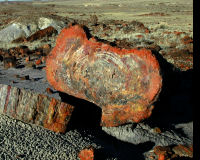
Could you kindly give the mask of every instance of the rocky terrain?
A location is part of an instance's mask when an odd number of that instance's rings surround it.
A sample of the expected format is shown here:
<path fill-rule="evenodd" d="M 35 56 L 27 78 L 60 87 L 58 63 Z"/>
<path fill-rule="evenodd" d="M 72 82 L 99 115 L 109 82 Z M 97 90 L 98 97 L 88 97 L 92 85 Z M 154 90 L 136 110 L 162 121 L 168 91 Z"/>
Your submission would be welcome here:
<path fill-rule="evenodd" d="M 142 2 L 138 0 L 113 1 L 100 0 L 64 1 L 60 1 L 35 2 L 0 2 L 0 95 L 6 99 L 7 90 L 3 89 L 9 86 L 15 90 L 24 90 L 32 95 L 41 94 L 53 98 L 71 105 L 75 107 L 65 133 L 55 133 L 46 129 L 42 128 L 40 124 L 25 123 L 16 119 L 12 114 L 0 114 L 0 159 L 84 159 L 88 153 L 91 159 L 136 159 L 141 160 L 160 159 L 192 159 L 193 155 L 193 126 L 191 88 L 192 88 L 193 56 L 193 4 L 191 0 L 142 0 Z M 149 49 L 159 62 L 163 84 L 160 94 L 157 100 L 154 104 L 154 108 L 151 117 L 139 123 L 130 123 L 115 127 L 100 127 L 101 115 L 101 110 L 94 104 L 84 100 L 76 98 L 56 90 L 49 84 L 46 78 L 46 59 L 49 54 L 56 44 L 56 39 L 62 29 L 76 24 L 83 26 L 88 38 L 94 37 L 98 41 L 123 49 Z M 4 113 L 2 110 L 0 105 L 0 113 Z M 3 105 L 2 98 L 0 104 Z"/>

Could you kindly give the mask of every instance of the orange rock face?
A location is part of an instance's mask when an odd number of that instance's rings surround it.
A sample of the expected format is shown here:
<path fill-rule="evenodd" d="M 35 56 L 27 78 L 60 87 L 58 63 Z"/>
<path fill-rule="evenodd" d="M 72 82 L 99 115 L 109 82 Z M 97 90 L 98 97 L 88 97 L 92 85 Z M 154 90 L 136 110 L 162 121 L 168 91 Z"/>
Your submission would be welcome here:
<path fill-rule="evenodd" d="M 162 79 L 160 75 L 159 65 L 156 59 L 149 50 L 143 49 L 138 50 L 134 49 L 129 50 L 123 49 L 115 48 L 103 43 L 97 42 L 93 40 L 88 40 L 85 32 L 80 26 L 76 25 L 67 29 L 63 29 L 57 39 L 55 48 L 51 52 L 47 58 L 46 63 L 46 69 L 47 79 L 52 86 L 57 90 L 94 103 L 102 108 L 102 118 L 101 125 L 109 127 L 110 126 L 117 126 L 129 122 L 138 122 L 150 116 L 153 108 L 152 104 L 156 99 L 161 89 L 162 83 Z"/>

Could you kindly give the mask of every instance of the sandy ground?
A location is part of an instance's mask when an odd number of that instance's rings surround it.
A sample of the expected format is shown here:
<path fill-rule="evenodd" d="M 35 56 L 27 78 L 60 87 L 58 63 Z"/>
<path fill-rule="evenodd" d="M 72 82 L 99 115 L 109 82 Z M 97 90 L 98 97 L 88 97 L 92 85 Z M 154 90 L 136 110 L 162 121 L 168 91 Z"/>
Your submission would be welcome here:
<path fill-rule="evenodd" d="M 96 110 L 92 110 L 85 102 L 80 105 L 92 111 L 88 112 L 83 109 L 79 110 L 76 116 L 79 118 L 72 121 L 71 127 L 66 134 L 56 134 L 43 128 L 22 122 L 8 117 L 4 115 L 0 115 L 0 159 L 78 159 L 77 155 L 80 150 L 91 145 L 98 150 L 97 154 L 99 159 L 118 159 L 122 160 L 133 159 L 140 160 L 149 158 L 143 155 L 152 152 L 154 145 L 166 145 L 189 144 L 193 144 L 193 125 L 191 97 L 190 93 L 192 84 L 191 78 L 192 72 L 192 63 L 186 62 L 181 55 L 178 60 L 171 57 L 167 54 L 163 54 L 163 56 L 159 62 L 165 72 L 164 77 L 165 81 L 164 92 L 156 103 L 155 111 L 150 119 L 139 124 L 130 124 L 114 128 L 101 128 L 95 122 L 101 119 Z M 106 35 L 95 31 L 96 26 L 88 25 L 93 36 L 113 42 L 117 39 L 121 40 L 128 39 L 129 47 L 140 45 L 146 45 L 150 43 L 152 39 L 156 44 L 160 46 L 162 51 L 167 51 L 171 48 L 181 49 L 185 47 L 179 44 L 178 38 L 170 37 L 172 35 L 163 35 L 164 32 L 184 32 L 183 36 L 187 35 L 193 37 L 193 0 L 126 0 L 122 1 L 116 0 L 65 0 L 67 1 L 57 0 L 58 1 L 40 2 L 0 3 L 0 30 L 4 29 L 14 22 L 21 22 L 32 27 L 33 33 L 38 30 L 36 23 L 40 17 L 50 17 L 59 21 L 65 22 L 64 26 L 69 23 L 78 22 L 91 22 L 91 15 L 97 15 L 99 24 L 105 24 L 110 27 L 109 34 Z M 46 80 L 45 71 L 40 69 L 20 68 L 16 68 L 4 69 L 3 62 L 0 62 L 0 83 L 30 90 L 38 93 L 47 94 L 45 88 L 50 87 Z M 111 20 L 123 20 L 123 22 L 128 24 L 136 20 L 143 23 L 150 30 L 150 34 L 138 33 L 116 31 L 118 25 Z M 28 46 L 31 50 L 48 43 L 53 47 L 55 44 L 55 36 L 48 38 L 48 39 L 24 43 L 16 43 L 0 42 L 0 48 L 7 49 L 17 46 L 24 45 Z M 16 75 L 24 76 L 29 74 L 30 80 L 22 81 L 16 78 Z M 141 35 L 145 37 L 136 44 L 134 43 L 136 35 Z M 55 91 L 53 95 L 48 95 L 62 100 L 62 95 Z M 162 135 L 151 131 L 156 127 L 162 128 Z M 79 106 L 81 102 L 74 100 L 68 102 Z M 188 68 L 183 70 L 180 67 L 183 61 Z M 175 71 L 171 65 L 179 66 L 179 69 Z M 87 117 L 81 116 L 82 111 Z M 41 67 L 45 67 L 44 63 Z M 168 44 L 167 38 L 170 42 Z"/>
<path fill-rule="evenodd" d="M 30 2 L 25 5 L 11 6 L 5 4 L 1 5 L 1 11 L 8 12 L 10 13 L 10 17 L 12 19 L 19 17 L 23 15 L 30 16 L 31 14 L 31 19 L 38 15 L 43 14 L 51 14 L 66 17 L 78 19 L 88 19 L 92 14 L 96 14 L 101 22 L 110 19 L 116 19 L 123 20 L 127 21 L 138 20 L 146 24 L 158 24 L 162 22 L 167 24 L 172 27 L 176 27 L 177 30 L 181 30 L 185 31 L 192 30 L 193 26 L 193 0 L 131 0 L 118 1 L 110 0 L 112 1 L 100 0 L 68 0 L 66 1 L 61 1 L 39 2 Z M 1 14 L 1 20 L 9 18 L 9 15 L 5 14 Z M 159 15 L 159 13 L 164 15 Z"/>
<path fill-rule="evenodd" d="M 94 1 L 70 1 L 65 2 L 56 2 L 59 8 L 55 7 L 55 12 L 57 12 L 57 15 L 73 17 L 79 18 L 81 15 L 82 19 L 87 19 L 89 15 L 94 13 L 98 15 L 100 21 L 104 21 L 110 19 L 116 19 L 128 21 L 137 20 L 146 24 L 157 24 L 163 22 L 175 27 L 179 27 L 184 30 L 191 29 L 193 22 L 192 18 L 193 12 L 192 3 L 194 2 L 191 0 L 168 0 L 164 1 L 160 0 L 136 0 L 114 1 L 108 1 L 104 0 L 102 1 L 98 0 Z M 162 13 L 167 16 L 152 15 L 148 15 L 152 13 Z M 48 2 L 47 4 L 55 4 L 55 2 Z M 37 5 L 37 3 L 34 4 Z"/>

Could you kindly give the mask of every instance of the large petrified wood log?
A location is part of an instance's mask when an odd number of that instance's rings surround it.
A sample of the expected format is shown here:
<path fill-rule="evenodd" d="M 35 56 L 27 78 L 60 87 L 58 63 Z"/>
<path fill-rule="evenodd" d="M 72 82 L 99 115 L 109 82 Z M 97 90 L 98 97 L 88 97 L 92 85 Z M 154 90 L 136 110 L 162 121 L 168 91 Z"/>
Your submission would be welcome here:
<path fill-rule="evenodd" d="M 150 116 L 153 108 L 152 104 L 156 99 L 160 91 L 162 84 L 162 80 L 160 73 L 159 65 L 156 59 L 149 50 L 143 49 L 139 50 L 135 49 L 128 50 L 115 48 L 105 44 L 93 40 L 88 40 L 85 32 L 78 24 L 67 29 L 63 29 L 57 39 L 55 48 L 52 51 L 48 57 L 46 63 L 46 69 L 47 79 L 52 86 L 56 89 L 74 96 L 80 98 L 87 100 L 96 104 L 102 108 L 102 126 L 117 126 L 129 122 L 138 122 Z"/>
<path fill-rule="evenodd" d="M 45 95 L 38 94 L 11 86 L 0 84 L 0 112 L 1 114 L 5 114 L 16 119 L 22 120 L 23 121 L 27 123 L 30 123 L 42 126 L 46 128 L 55 132 L 59 132 L 64 133 L 66 130 L 67 125 L 69 121 L 74 108 L 74 107 L 68 104 L 59 101 L 53 98 L 51 98 Z"/>

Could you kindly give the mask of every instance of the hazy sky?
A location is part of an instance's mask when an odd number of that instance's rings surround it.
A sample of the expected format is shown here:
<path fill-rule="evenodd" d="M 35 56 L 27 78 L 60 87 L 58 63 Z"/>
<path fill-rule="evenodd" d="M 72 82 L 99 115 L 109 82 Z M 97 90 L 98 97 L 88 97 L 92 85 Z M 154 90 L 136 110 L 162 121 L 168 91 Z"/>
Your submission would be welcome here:
<path fill-rule="evenodd" d="M 32 0 L 7 0 L 10 1 L 34 1 Z M 0 2 L 7 1 L 5 0 L 0 0 Z M 43 1 L 49 1 L 47 0 L 40 0 Z"/>
<path fill-rule="evenodd" d="M 31 0 L 7 0 L 10 1 L 33 1 Z M 0 2 L 4 1 L 6 0 L 0 0 Z"/>

